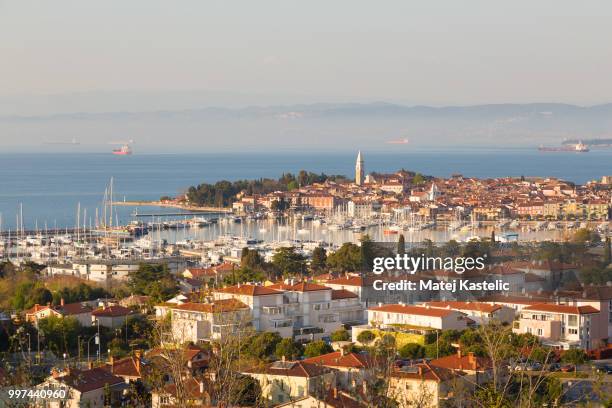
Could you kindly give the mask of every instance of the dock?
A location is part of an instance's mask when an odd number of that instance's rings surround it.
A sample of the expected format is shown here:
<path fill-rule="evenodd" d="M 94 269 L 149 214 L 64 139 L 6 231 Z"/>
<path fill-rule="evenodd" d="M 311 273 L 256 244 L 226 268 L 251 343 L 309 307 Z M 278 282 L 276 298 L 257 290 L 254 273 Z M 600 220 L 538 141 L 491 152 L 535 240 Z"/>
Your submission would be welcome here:
<path fill-rule="evenodd" d="M 121 206 L 131 206 L 135 207 L 142 206 L 147 206 L 165 208 L 171 208 L 181 210 L 185 211 L 184 212 L 173 214 L 152 214 L 148 216 L 174 215 L 178 216 L 189 215 L 194 215 L 202 213 L 211 213 L 222 214 L 233 213 L 233 209 L 225 207 L 194 206 L 156 201 L 115 201 L 112 205 Z M 186 212 L 193 213 L 188 215 Z M 148 215 L 139 215 L 137 216 L 146 216 Z"/>

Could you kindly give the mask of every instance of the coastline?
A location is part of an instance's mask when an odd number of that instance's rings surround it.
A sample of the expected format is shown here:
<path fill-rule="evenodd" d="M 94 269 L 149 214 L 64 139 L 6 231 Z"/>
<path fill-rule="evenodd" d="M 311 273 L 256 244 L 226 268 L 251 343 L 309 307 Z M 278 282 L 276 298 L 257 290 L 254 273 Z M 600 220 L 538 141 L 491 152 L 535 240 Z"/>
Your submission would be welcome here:
<path fill-rule="evenodd" d="M 169 203 L 158 201 L 145 201 L 114 201 L 113 204 L 115 206 L 132 206 L 130 207 L 147 206 L 165 208 L 173 208 L 191 212 L 214 213 L 227 213 L 229 214 L 233 213 L 233 209 L 225 207 L 206 207 L 192 206 L 183 204 L 173 203 Z"/>

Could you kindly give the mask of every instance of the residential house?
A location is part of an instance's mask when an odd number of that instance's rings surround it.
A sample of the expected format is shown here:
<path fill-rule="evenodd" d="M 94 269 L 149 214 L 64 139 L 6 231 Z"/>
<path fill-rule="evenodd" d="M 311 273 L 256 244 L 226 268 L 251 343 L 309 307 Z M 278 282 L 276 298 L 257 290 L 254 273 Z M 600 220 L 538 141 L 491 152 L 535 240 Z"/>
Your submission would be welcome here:
<path fill-rule="evenodd" d="M 243 374 L 248 375 L 259 381 L 261 388 L 262 396 L 267 403 L 271 405 L 281 404 L 298 400 L 307 396 L 322 397 L 327 390 L 334 386 L 334 374 L 332 370 L 323 366 L 302 361 L 287 361 L 283 360 L 272 363 L 260 368 L 259 367 L 243 371 Z"/>
<path fill-rule="evenodd" d="M 127 387 L 123 378 L 112 374 L 104 368 L 94 368 L 86 370 L 80 370 L 68 368 L 63 371 L 53 371 L 51 376 L 45 381 L 35 387 L 39 389 L 57 388 L 59 387 L 67 389 L 68 399 L 44 400 L 45 408 L 69 408 L 119 406 L 123 392 Z"/>

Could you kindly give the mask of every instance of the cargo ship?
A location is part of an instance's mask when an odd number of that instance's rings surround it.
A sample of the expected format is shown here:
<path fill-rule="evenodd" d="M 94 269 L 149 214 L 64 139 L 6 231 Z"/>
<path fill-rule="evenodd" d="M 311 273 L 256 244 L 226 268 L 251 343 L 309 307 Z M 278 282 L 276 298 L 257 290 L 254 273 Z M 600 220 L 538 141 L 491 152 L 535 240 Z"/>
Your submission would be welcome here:
<path fill-rule="evenodd" d="M 131 155 L 132 153 L 132 151 L 129 145 L 126 144 L 117 149 L 115 149 L 111 152 L 115 155 Z"/>
<path fill-rule="evenodd" d="M 589 147 L 581 142 L 573 145 L 569 145 L 558 147 L 549 147 L 541 146 L 537 149 L 540 151 L 547 152 L 589 152 Z"/>

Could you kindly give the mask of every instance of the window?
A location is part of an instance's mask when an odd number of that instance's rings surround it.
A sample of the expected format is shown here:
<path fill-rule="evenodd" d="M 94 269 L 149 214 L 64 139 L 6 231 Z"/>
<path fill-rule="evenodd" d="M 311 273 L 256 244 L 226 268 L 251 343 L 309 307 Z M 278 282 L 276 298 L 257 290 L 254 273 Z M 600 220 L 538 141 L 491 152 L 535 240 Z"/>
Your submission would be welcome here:
<path fill-rule="evenodd" d="M 567 318 L 567 322 L 568 326 L 577 326 L 578 324 L 578 316 L 574 315 L 568 315 Z"/>
<path fill-rule="evenodd" d="M 571 334 L 578 334 L 578 330 L 576 329 L 570 329 L 572 328 L 568 329 L 568 333 Z"/>
<path fill-rule="evenodd" d="M 540 327 L 538 330 L 537 328 L 537 334 L 538 336 L 542 336 L 543 335 L 543 331 Z"/>

